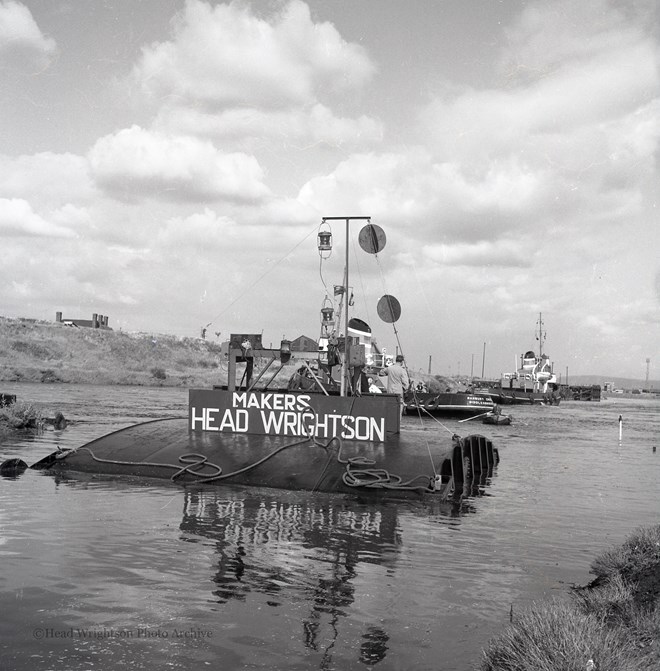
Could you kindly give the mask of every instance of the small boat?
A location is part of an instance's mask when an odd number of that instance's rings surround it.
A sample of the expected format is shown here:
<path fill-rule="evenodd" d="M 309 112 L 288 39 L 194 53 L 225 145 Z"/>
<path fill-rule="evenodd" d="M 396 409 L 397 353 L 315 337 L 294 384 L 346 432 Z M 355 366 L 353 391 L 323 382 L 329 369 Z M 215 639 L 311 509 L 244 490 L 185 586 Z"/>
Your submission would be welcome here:
<path fill-rule="evenodd" d="M 512 421 L 512 416 L 493 413 L 487 413 L 482 419 L 482 423 L 492 425 L 510 425 Z"/>
<path fill-rule="evenodd" d="M 490 440 L 481 435 L 453 436 L 439 428 L 437 432 L 401 426 L 400 397 L 391 393 L 369 393 L 360 386 L 366 364 L 364 347 L 357 338 L 343 337 L 335 326 L 334 313 L 327 296 L 321 311 L 321 337 L 319 351 L 291 351 L 290 342 L 283 339 L 278 348 L 264 348 L 259 334 L 232 334 L 228 349 L 228 384 L 189 391 L 188 418 L 166 418 L 138 424 L 106 435 L 73 450 L 53 452 L 31 467 L 56 472 L 70 471 L 167 479 L 181 484 L 240 485 L 392 497 L 446 496 L 461 490 L 473 477 L 490 475 L 500 456 Z M 384 232 L 369 221 L 358 236 L 361 248 L 374 255 L 385 246 Z M 393 296 L 384 296 L 378 303 L 378 314 L 386 323 L 393 323 L 400 317 L 400 306 Z M 276 382 L 284 368 L 294 363 L 295 372 L 286 385 Z M 349 250 L 349 220 L 369 217 L 339 218 L 324 218 L 322 226 L 335 219 L 346 221 L 346 249 Z M 319 253 L 327 248 L 332 235 L 319 231 Z M 342 296 L 349 296 L 347 251 Z M 331 376 L 335 368 L 341 368 L 339 383 Z M 347 299 L 344 324 L 349 325 Z"/>

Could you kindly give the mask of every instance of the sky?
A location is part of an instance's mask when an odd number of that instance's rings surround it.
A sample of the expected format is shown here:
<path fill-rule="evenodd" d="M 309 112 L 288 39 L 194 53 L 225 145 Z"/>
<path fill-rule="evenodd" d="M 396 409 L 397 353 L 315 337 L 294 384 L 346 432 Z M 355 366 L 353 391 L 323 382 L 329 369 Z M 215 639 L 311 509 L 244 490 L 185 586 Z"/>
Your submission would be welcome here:
<path fill-rule="evenodd" d="M 437 374 L 497 376 L 513 370 L 523 351 L 539 349 L 538 322 L 542 315 L 543 347 L 561 377 L 592 374 L 656 379 L 660 370 L 660 229 L 658 223 L 660 111 L 660 36 L 657 0 L 307 0 L 216 2 L 197 0 L 0 0 L 0 316 L 51 320 L 104 314 L 114 330 L 169 334 L 223 341 L 232 333 L 263 333 L 264 344 L 277 346 L 282 338 L 319 337 L 321 307 L 334 299 L 333 285 L 343 281 L 346 252 L 346 222 L 332 220 L 333 251 L 323 259 L 316 248 L 323 217 L 348 217 L 349 282 L 355 300 L 350 315 L 366 320 L 381 348 L 403 352 L 410 367 Z M 356 217 L 368 217 L 385 232 L 386 244 L 376 256 L 359 248 L 358 234 L 365 222 Z M 403 310 L 396 324 L 382 322 L 375 306 L 384 294 L 396 296 Z"/>

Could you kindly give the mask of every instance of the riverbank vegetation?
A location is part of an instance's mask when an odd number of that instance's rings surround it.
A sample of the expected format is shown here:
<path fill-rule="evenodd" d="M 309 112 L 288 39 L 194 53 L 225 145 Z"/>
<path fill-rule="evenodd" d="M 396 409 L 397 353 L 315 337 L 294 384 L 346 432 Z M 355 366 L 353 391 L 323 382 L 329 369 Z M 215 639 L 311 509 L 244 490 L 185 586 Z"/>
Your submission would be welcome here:
<path fill-rule="evenodd" d="M 536 605 L 514 620 L 512 625 L 500 638 L 493 640 L 485 651 L 481 671 L 624 671 L 646 671 L 660 667 L 660 526 L 635 531 L 622 546 L 606 552 L 594 561 L 590 569 L 597 577 L 587 586 L 572 590 L 569 599 L 555 599 L 547 603 Z"/>
<path fill-rule="evenodd" d="M 22 382 L 158 386 L 197 386 L 206 387 L 227 383 L 227 357 L 221 344 L 197 338 L 181 338 L 169 335 L 121 332 L 108 329 L 81 328 L 66 326 L 62 323 L 0 317 L 0 381 Z M 447 378 L 411 371 L 411 375 L 416 382 L 424 381 L 429 391 L 437 392 L 456 388 L 455 383 Z M 292 360 L 277 377 L 276 383 L 285 387 L 297 364 Z"/>
<path fill-rule="evenodd" d="M 30 403 L 20 402 L 5 406 L 0 407 L 0 438 L 8 434 L 24 430 L 38 430 L 43 427 L 44 421 L 40 410 Z"/>
<path fill-rule="evenodd" d="M 12 319 L 0 317 L 0 342 L 4 343 L 0 351 L 0 381 L 22 382 L 106 384 L 161 386 L 209 385 L 221 383 L 223 378 L 221 346 L 201 339 L 152 334 L 135 334 L 112 330 L 70 327 L 61 323 L 24 319 Z"/>

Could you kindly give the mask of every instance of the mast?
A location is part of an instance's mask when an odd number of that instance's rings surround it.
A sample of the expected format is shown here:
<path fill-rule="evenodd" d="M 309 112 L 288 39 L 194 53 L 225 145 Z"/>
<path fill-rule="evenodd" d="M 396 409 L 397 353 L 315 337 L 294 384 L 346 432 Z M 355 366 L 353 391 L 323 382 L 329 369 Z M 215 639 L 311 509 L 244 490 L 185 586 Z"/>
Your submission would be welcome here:
<path fill-rule="evenodd" d="M 357 220 L 370 221 L 371 217 L 365 216 L 354 216 L 352 217 L 323 217 L 322 222 L 331 221 L 345 221 L 345 260 L 344 283 L 344 293 L 343 297 L 344 303 L 344 330 L 345 334 L 344 341 L 344 354 L 342 358 L 341 380 L 340 391 L 341 396 L 345 396 L 347 387 L 348 369 L 349 338 L 348 331 L 349 291 L 349 254 L 350 250 L 349 243 L 350 220 Z"/>
<path fill-rule="evenodd" d="M 542 313 L 539 313 L 539 318 L 537 322 L 538 326 L 538 335 L 536 335 L 536 338 L 539 342 L 539 359 L 542 358 L 543 352 L 543 345 L 546 337 L 546 333 L 543 329 L 544 324 L 542 320 Z"/>

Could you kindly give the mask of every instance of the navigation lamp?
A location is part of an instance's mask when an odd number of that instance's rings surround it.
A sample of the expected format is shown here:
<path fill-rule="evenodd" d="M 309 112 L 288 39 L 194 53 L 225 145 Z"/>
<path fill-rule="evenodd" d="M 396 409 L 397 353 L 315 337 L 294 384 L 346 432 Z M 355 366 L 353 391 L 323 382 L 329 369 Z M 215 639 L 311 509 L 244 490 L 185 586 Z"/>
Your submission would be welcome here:
<path fill-rule="evenodd" d="M 317 238 L 317 244 L 319 252 L 322 258 L 327 258 L 330 256 L 332 249 L 332 233 L 330 229 L 326 223 L 321 225 L 327 227 L 323 229 L 320 229 Z"/>
<path fill-rule="evenodd" d="M 280 346 L 280 360 L 282 363 L 286 363 L 290 360 L 291 356 L 291 342 L 288 340 L 282 340 Z"/>
<path fill-rule="evenodd" d="M 330 327 L 334 326 L 335 322 L 334 317 L 334 308 L 328 304 L 324 304 L 324 307 L 321 308 L 321 322 L 322 326 L 326 327 Z"/>

